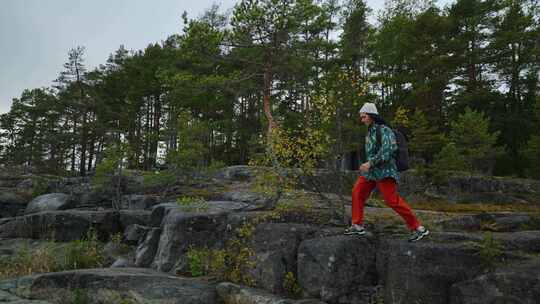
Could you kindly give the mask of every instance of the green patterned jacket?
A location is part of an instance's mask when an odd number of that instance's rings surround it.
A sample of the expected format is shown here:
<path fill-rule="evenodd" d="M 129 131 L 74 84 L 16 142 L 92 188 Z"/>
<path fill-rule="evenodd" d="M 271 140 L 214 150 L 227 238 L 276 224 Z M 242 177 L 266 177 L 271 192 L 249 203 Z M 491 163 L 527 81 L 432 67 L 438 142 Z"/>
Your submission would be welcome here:
<path fill-rule="evenodd" d="M 397 142 L 393 131 L 387 126 L 373 123 L 368 128 L 368 132 L 366 136 L 365 145 L 367 160 L 371 166 L 369 172 L 361 174 L 368 180 L 377 181 L 387 177 L 391 177 L 397 182 L 399 179 L 399 174 L 397 170 L 396 163 L 394 156 L 398 148 Z M 377 143 L 377 137 L 376 133 L 377 126 L 381 126 L 381 146 L 378 150 Z"/>

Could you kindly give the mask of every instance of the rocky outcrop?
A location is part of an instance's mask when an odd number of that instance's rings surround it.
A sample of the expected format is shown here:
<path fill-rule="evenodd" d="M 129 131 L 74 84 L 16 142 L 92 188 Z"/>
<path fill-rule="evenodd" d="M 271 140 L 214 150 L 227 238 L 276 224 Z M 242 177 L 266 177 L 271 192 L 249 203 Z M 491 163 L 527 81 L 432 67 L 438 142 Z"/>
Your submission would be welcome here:
<path fill-rule="evenodd" d="M 0 189 L 0 218 L 13 217 L 22 214 L 26 208 L 28 201 L 24 196 L 16 192 L 11 189 Z"/>
<path fill-rule="evenodd" d="M 413 169 L 402 173 L 400 177 L 400 193 L 410 201 L 440 200 L 445 202 L 460 203 L 540 203 L 540 181 L 534 180 L 466 174 L 448 173 L 448 177 L 437 179 L 429 179 Z M 299 184 L 304 186 L 307 190 L 349 195 L 354 183 L 359 175 L 358 171 L 335 171 L 322 169 L 315 171 L 313 175 L 299 175 Z M 216 174 L 216 178 L 235 181 L 249 181 L 268 168 L 243 166 L 231 166 L 223 169 Z M 283 175 L 291 174 L 290 170 L 283 170 Z"/>
<path fill-rule="evenodd" d="M 121 207 L 123 209 L 138 210 L 142 210 L 149 209 L 155 205 L 158 204 L 158 200 L 156 196 L 146 195 L 134 194 L 129 195 L 122 196 Z"/>
<path fill-rule="evenodd" d="M 538 303 L 540 296 L 540 258 L 509 267 L 503 267 L 492 273 L 482 275 L 473 279 L 454 284 L 450 290 L 450 300 L 446 303 L 455 304 L 489 304 L 496 303 L 519 304 L 533 304 Z"/>
<path fill-rule="evenodd" d="M 152 265 L 156 270 L 167 272 L 174 271 L 176 267 L 183 268 L 185 267 L 177 264 L 187 263 L 186 255 L 190 246 L 201 248 L 218 248 L 223 247 L 227 232 L 227 213 L 223 212 L 207 213 L 189 213 L 178 210 L 172 210 L 164 217 L 162 225 L 162 230 L 157 251 Z"/>
<path fill-rule="evenodd" d="M 440 221 L 439 223 L 446 231 L 450 230 L 459 231 L 474 231 L 483 230 L 484 228 L 488 228 L 493 231 L 508 232 L 519 230 L 522 227 L 526 227 L 533 219 L 529 214 L 523 214 L 506 212 L 504 213 L 486 213 L 467 215 L 455 217 L 454 218 Z"/>
<path fill-rule="evenodd" d="M 88 303 L 114 303 L 120 299 L 130 299 L 137 303 L 237 303 L 352 304 L 393 303 L 475 303 L 512 302 L 517 297 L 530 304 L 538 295 L 518 288 L 520 283 L 529 290 L 537 289 L 540 269 L 537 256 L 540 251 L 540 219 L 531 212 L 481 212 L 451 216 L 443 212 L 414 210 L 433 232 L 419 243 L 408 243 L 405 226 L 394 212 L 373 200 L 365 209 L 368 234 L 362 237 L 342 235 L 343 230 L 350 217 L 350 210 L 336 194 L 324 193 L 328 200 L 319 198 L 316 193 L 302 193 L 300 204 L 310 203 L 310 210 L 294 206 L 297 193 L 282 193 L 282 201 L 287 203 L 272 211 L 272 197 L 252 191 L 250 183 L 261 172 L 245 166 L 226 168 L 211 181 L 193 182 L 189 185 L 178 185 L 179 193 L 206 193 L 212 183 L 220 184 L 221 192 L 211 193 L 215 200 L 201 201 L 178 200 L 173 196 L 162 202 L 158 196 L 128 186 L 141 185 L 140 177 L 124 180 L 127 192 L 120 210 L 113 210 L 97 195 L 94 201 L 80 202 L 87 194 L 73 182 L 57 185 L 55 189 L 75 199 L 76 204 L 53 208 L 76 208 L 65 210 L 43 211 L 0 219 L 0 258 L 16 256 L 21 243 L 30 244 L 29 250 L 39 247 L 43 239 L 53 238 L 61 246 L 84 237 L 90 228 L 96 229 L 101 240 L 108 242 L 115 233 L 122 233 L 121 244 L 111 241 L 104 248 L 107 268 L 58 272 L 0 281 L 0 302 L 33 301 L 56 302 L 45 297 L 45 293 L 62 295 L 66 299 L 93 295 Z M 217 283 L 180 276 L 192 274 L 192 263 L 202 263 L 187 253 L 192 249 L 217 250 L 225 257 L 219 271 L 231 265 L 242 272 L 240 280 L 257 288 L 250 288 L 226 282 Z M 476 190 L 492 193 L 502 190 L 504 195 L 518 195 L 514 191 L 524 193 L 524 197 L 536 191 L 533 181 L 528 187 L 508 186 L 504 180 L 487 185 L 475 180 L 472 187 L 456 186 L 460 194 Z M 409 183 L 407 172 L 403 182 L 418 188 L 409 194 L 420 195 L 440 195 L 441 200 L 453 194 L 426 181 Z M 336 187 L 330 173 L 321 171 L 314 178 L 321 178 L 319 186 Z M 345 214 L 344 218 L 334 222 L 336 210 Z M 352 181 L 356 178 L 355 172 L 349 172 Z M 1 238 L 8 238 L 16 243 L 6 242 Z M 32 238 L 28 242 L 17 238 Z"/>
<path fill-rule="evenodd" d="M 85 302 L 91 304 L 98 303 L 115 304 L 124 301 L 129 301 L 135 303 L 208 304 L 219 303 L 214 284 L 195 279 L 177 277 L 154 271 L 150 269 L 132 268 L 108 268 L 106 269 L 91 269 L 42 274 L 10 280 L 0 281 L 0 291 L 12 296 L 24 299 L 40 299 L 60 303 L 74 303 L 76 298 L 81 302 L 84 298 Z"/>
<path fill-rule="evenodd" d="M 257 226 L 253 233 L 248 244 L 249 248 L 253 250 L 253 254 L 249 260 L 250 266 L 244 270 L 252 277 L 256 285 L 268 291 L 279 294 L 285 293 L 284 284 L 285 278 L 289 272 L 295 279 L 297 276 L 297 262 L 298 248 L 304 239 L 314 236 L 318 229 L 313 226 L 300 224 L 280 223 L 264 223 Z"/>
<path fill-rule="evenodd" d="M 380 284 L 384 287 L 384 303 L 391 303 L 444 303 L 448 303 L 450 287 L 455 283 L 473 278 L 482 272 L 482 261 L 475 250 L 467 247 L 460 243 L 452 244 L 425 242 L 419 243 L 409 243 L 403 240 L 383 239 L 377 254 L 377 266 Z"/>
<path fill-rule="evenodd" d="M 63 211 L 47 211 L 11 218 L 0 224 L 0 238 L 23 238 L 46 239 L 52 239 L 58 241 L 69 241 L 83 238 L 91 227 L 95 229 L 101 239 L 108 239 L 111 235 L 122 231 L 122 227 L 119 220 L 119 214 L 115 211 L 92 211 L 67 210 Z"/>
<path fill-rule="evenodd" d="M 161 228 L 150 228 L 145 234 L 144 240 L 139 244 L 136 250 L 135 265 L 139 267 L 149 267 L 154 259 L 159 244 L 161 232 Z"/>
<path fill-rule="evenodd" d="M 308 296 L 315 297 L 330 303 L 363 303 L 372 296 L 377 279 L 376 266 L 376 250 L 375 239 L 371 237 L 359 238 L 352 236 L 332 236 L 313 239 L 302 242 L 298 251 L 298 281 L 303 290 Z"/>
<path fill-rule="evenodd" d="M 296 301 L 291 299 L 280 297 L 264 291 L 252 288 L 248 288 L 227 282 L 218 284 L 216 289 L 219 295 L 225 304 L 326 304 L 318 299 L 305 299 Z"/>

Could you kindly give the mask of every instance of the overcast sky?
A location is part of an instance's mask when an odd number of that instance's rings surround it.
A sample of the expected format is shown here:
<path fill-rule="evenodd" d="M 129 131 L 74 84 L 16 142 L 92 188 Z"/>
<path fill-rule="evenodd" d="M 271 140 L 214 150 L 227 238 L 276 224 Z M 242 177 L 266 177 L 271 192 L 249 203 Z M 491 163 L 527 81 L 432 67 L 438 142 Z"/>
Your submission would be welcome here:
<path fill-rule="evenodd" d="M 194 1 L 180 0 L 8 0 L 0 0 L 0 113 L 8 112 L 13 98 L 18 98 L 24 89 L 50 87 L 62 69 L 63 63 L 67 61 L 69 49 L 80 45 L 86 48 L 85 61 L 88 71 L 106 62 L 109 55 L 123 45 L 129 50 L 142 50 L 150 43 L 162 41 L 170 35 L 181 31 L 181 13 L 187 11 L 189 17 L 196 18 L 214 3 L 219 4 L 223 10 L 232 8 L 237 0 L 198 0 Z M 375 10 L 383 6 L 384 0 L 367 0 L 368 5 Z"/>

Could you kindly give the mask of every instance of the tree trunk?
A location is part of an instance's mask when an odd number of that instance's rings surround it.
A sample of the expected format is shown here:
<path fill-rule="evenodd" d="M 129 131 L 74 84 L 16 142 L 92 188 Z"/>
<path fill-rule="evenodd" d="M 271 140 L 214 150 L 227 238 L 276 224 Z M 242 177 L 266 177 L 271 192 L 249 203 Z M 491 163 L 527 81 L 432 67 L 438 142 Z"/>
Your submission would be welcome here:
<path fill-rule="evenodd" d="M 264 77 L 263 100 L 263 107 L 265 115 L 268 121 L 268 126 L 267 135 L 270 136 L 272 129 L 276 126 L 271 112 L 271 107 L 270 102 L 271 92 L 273 81 L 273 77 L 272 64 L 271 59 L 269 54 L 264 69 Z"/>

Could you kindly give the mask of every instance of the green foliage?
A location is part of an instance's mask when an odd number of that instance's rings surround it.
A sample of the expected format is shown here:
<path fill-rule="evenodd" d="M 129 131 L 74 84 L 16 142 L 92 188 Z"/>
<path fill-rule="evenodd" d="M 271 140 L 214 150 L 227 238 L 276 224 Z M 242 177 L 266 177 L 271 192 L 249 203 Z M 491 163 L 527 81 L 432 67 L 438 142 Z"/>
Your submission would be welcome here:
<path fill-rule="evenodd" d="M 77 288 L 73 290 L 73 298 L 72 303 L 75 304 L 88 304 L 90 299 L 89 299 L 88 295 L 84 289 L 81 289 Z"/>
<path fill-rule="evenodd" d="M 123 236 L 121 232 L 117 232 L 119 233 L 112 234 L 110 237 L 110 242 L 117 248 L 118 248 L 120 254 L 127 254 L 131 249 L 128 245 L 122 242 Z"/>
<path fill-rule="evenodd" d="M 523 156 L 527 163 L 526 175 L 533 178 L 540 179 L 540 136 L 534 134 L 529 140 L 526 145 L 521 152 L 522 156 Z"/>
<path fill-rule="evenodd" d="M 283 287 L 286 292 L 291 296 L 295 298 L 299 298 L 302 294 L 302 290 L 296 279 L 293 272 L 287 272 L 284 279 L 283 283 Z"/>
<path fill-rule="evenodd" d="M 457 148 L 455 143 L 448 143 L 436 156 L 432 168 L 437 171 L 467 171 L 471 170 L 468 163 L 466 161 L 464 156 L 460 153 L 460 149 Z"/>
<path fill-rule="evenodd" d="M 119 145 L 115 145 L 105 150 L 105 155 L 103 160 L 96 166 L 95 173 L 92 180 L 92 185 L 96 190 L 107 191 L 111 191 L 110 187 L 114 184 L 115 180 L 114 181 L 115 176 L 118 176 L 122 174 L 123 164 L 123 160 L 126 155 L 127 146 L 123 144 Z"/>
<path fill-rule="evenodd" d="M 478 252 L 478 254 L 482 260 L 485 268 L 488 270 L 492 270 L 496 268 L 502 257 L 504 252 L 504 249 L 500 241 L 496 240 L 491 232 L 485 233 L 482 241 L 476 245 Z"/>
<path fill-rule="evenodd" d="M 419 110 L 416 110 L 410 120 L 411 138 L 409 142 L 409 147 L 412 154 L 417 154 L 428 162 L 433 161 L 433 156 L 441 151 L 445 145 L 446 140 L 445 136 L 438 131 L 436 126 L 429 123 L 423 111 Z M 449 154 L 447 150 L 446 154 Z"/>
<path fill-rule="evenodd" d="M 489 122 L 483 113 L 474 111 L 467 107 L 464 113 L 459 116 L 457 120 L 451 124 L 450 141 L 436 157 L 434 166 L 439 169 L 466 171 L 486 171 L 490 172 L 492 168 L 492 164 L 496 156 L 502 154 L 502 149 L 495 146 L 499 132 L 489 133 Z"/>
<path fill-rule="evenodd" d="M 169 164 L 172 174 L 187 177 L 196 170 L 201 168 L 204 166 L 205 156 L 208 151 L 204 144 L 209 131 L 209 127 L 206 123 L 194 118 L 188 110 L 182 110 L 178 115 L 178 135 L 179 141 L 177 149 L 173 150 L 169 150 L 166 156 L 166 163 Z"/>
<path fill-rule="evenodd" d="M 183 196 L 181 197 L 180 197 L 176 200 L 177 204 L 181 206 L 184 211 L 193 212 L 203 212 L 208 210 L 209 206 L 207 202 L 203 198 L 197 197 Z"/>
<path fill-rule="evenodd" d="M 145 172 L 143 175 L 143 183 L 145 187 L 154 188 L 158 187 L 159 188 L 165 188 L 175 183 L 177 180 L 176 176 L 172 173 L 168 171 L 153 171 L 149 172 Z"/>
<path fill-rule="evenodd" d="M 98 241 L 97 232 L 94 228 L 89 228 L 85 237 L 79 240 L 75 240 L 69 243 L 66 249 L 65 264 L 65 269 L 78 269 L 87 268 L 102 267 L 104 262 L 104 257 L 102 251 L 104 246 Z"/>
<path fill-rule="evenodd" d="M 196 277 L 201 276 L 208 273 L 208 271 L 205 266 L 208 264 L 208 255 L 209 255 L 207 250 L 198 250 L 190 247 L 187 253 L 187 256 L 189 265 L 189 269 L 191 276 Z"/>
<path fill-rule="evenodd" d="M 32 197 L 34 198 L 47 193 L 48 189 L 48 182 L 46 179 L 40 178 L 35 178 L 33 179 L 32 180 Z"/>
<path fill-rule="evenodd" d="M 24 90 L 14 101 L 9 113 L 0 115 L 0 163 L 28 168 L 33 172 L 53 172 L 57 174 L 86 174 L 98 159 L 96 186 L 105 186 L 117 163 L 110 157 L 103 163 L 100 154 L 113 142 L 126 142 L 126 168 L 153 170 L 162 162 L 174 176 L 186 178 L 218 161 L 227 164 L 245 164 L 262 152 L 267 165 L 298 168 L 307 172 L 317 167 L 333 167 L 346 152 L 357 151 L 365 131 L 358 123 L 357 110 L 365 101 L 376 102 L 382 115 L 394 114 L 394 122 L 411 131 L 411 151 L 430 162 L 447 145 L 441 133 L 452 129 L 448 138 L 463 157 L 469 170 L 490 172 L 495 157 L 505 148 L 507 153 L 498 171 L 506 174 L 535 176 L 536 169 L 525 170 L 536 151 L 533 136 L 538 129 L 538 118 L 533 116 L 539 90 L 537 71 L 538 11 L 535 1 L 500 1 L 458 0 L 444 8 L 434 1 L 387 1 L 375 24 L 368 21 L 369 9 L 364 1 L 312 1 L 242 0 L 234 7 L 230 19 L 215 6 L 195 20 L 184 16 L 183 32 L 171 35 L 163 41 L 132 52 L 121 47 L 97 70 L 85 71 L 83 46 L 70 50 L 66 64 L 52 88 Z M 488 130 L 481 121 L 459 117 L 468 106 L 493 123 Z M 267 117 L 263 114 L 272 114 L 278 135 L 267 139 Z M 406 109 L 421 111 L 426 119 L 407 120 Z"/>

